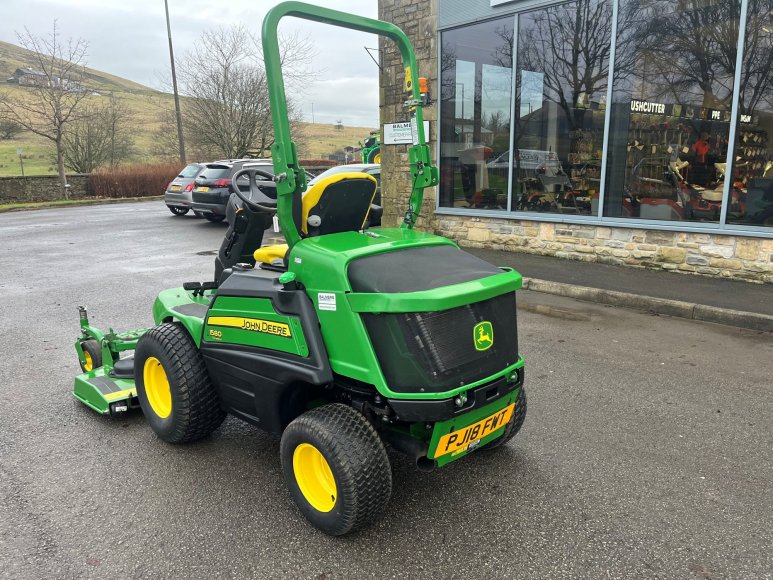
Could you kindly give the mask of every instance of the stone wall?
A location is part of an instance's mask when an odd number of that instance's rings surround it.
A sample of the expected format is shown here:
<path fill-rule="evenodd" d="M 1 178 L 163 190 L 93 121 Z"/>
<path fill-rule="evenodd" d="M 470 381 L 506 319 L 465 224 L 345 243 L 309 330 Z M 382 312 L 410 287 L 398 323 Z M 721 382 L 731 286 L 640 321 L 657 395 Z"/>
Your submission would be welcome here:
<path fill-rule="evenodd" d="M 437 0 L 378 0 L 378 18 L 397 24 L 407 35 L 415 48 L 419 76 L 428 78 L 432 97 L 436 99 L 439 92 L 437 74 Z M 383 224 L 389 226 L 395 226 L 402 220 L 407 209 L 411 185 L 407 152 L 407 145 L 386 145 L 381 148 L 382 178 L 382 204 L 384 208 Z M 393 41 L 381 37 L 379 43 L 381 65 L 380 82 L 380 124 L 409 121 L 409 113 L 404 104 L 404 68 L 399 51 Z M 420 227 L 427 229 L 434 226 L 435 190 L 427 188 L 424 194 L 424 201 L 420 214 Z M 423 108 L 424 119 L 430 122 L 430 134 L 428 138 L 434 150 L 437 132 L 437 104 Z"/>
<path fill-rule="evenodd" d="M 700 233 L 692 233 L 567 224 L 542 223 L 533 221 L 452 216 L 437 216 L 437 233 L 456 240 L 463 246 L 531 253 L 575 260 L 673 271 L 747 280 L 758 282 L 773 283 L 773 239 L 756 238 Z"/>
<path fill-rule="evenodd" d="M 22 177 L 0 177 L 0 204 L 9 203 L 61 200 L 59 176 L 32 176 Z M 67 177 L 70 187 L 70 197 L 79 198 L 94 196 L 89 186 L 87 174 L 74 174 Z"/>

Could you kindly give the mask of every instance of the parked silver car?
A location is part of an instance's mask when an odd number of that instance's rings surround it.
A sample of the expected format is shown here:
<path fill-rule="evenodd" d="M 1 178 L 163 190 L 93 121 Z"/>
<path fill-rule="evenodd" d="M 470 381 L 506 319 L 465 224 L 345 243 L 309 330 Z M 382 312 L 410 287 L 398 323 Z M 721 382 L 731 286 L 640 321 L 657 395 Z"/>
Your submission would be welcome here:
<path fill-rule="evenodd" d="M 166 189 L 164 197 L 165 204 L 174 215 L 181 216 L 187 214 L 191 208 L 192 198 L 192 192 L 195 186 L 194 180 L 204 169 L 207 165 L 200 163 L 191 163 L 186 166 L 173 181 L 169 183 Z M 203 217 L 197 212 L 195 212 L 198 217 Z"/>

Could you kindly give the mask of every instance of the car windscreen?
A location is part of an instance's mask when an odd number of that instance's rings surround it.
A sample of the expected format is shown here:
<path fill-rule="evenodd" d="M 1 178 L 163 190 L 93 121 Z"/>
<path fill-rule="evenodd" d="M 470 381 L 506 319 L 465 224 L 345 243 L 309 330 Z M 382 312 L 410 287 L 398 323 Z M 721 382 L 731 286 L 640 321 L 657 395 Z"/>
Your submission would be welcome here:
<path fill-rule="evenodd" d="M 199 173 L 200 167 L 198 164 L 190 164 L 183 169 L 177 177 L 184 178 L 194 178 Z"/>
<path fill-rule="evenodd" d="M 231 173 L 230 167 L 218 166 L 205 168 L 197 177 L 198 179 L 203 180 L 211 180 L 225 178 L 229 178 Z"/>

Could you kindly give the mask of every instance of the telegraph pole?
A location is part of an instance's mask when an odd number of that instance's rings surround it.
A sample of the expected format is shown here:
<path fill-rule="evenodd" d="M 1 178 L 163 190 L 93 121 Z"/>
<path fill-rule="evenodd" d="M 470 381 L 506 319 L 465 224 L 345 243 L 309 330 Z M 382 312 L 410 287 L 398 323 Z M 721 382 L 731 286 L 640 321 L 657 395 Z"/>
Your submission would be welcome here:
<path fill-rule="evenodd" d="M 168 5 L 168 0 L 164 0 L 165 4 L 166 21 L 167 27 L 171 67 L 175 105 L 178 136 L 180 160 L 182 164 L 186 164 L 186 158 L 183 131 L 181 114 L 176 76 L 175 62 L 174 57 L 172 40 L 170 23 Z"/>

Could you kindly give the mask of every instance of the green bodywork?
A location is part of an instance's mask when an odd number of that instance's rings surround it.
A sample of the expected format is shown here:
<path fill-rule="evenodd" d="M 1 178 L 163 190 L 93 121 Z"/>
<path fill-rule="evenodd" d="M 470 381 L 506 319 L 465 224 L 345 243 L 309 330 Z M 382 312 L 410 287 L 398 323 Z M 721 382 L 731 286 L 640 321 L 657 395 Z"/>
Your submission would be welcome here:
<path fill-rule="evenodd" d="M 375 163 L 375 161 L 371 161 L 373 154 L 380 151 L 381 144 L 380 142 L 381 136 L 380 131 L 372 131 L 369 136 L 369 138 L 374 138 L 374 142 L 367 146 L 367 140 L 365 145 L 361 142 L 359 143 L 361 148 L 361 157 L 362 163 Z"/>
<path fill-rule="evenodd" d="M 515 352 L 499 371 L 474 383 L 450 385 L 444 392 L 396 392 L 389 388 L 363 321 L 362 314 L 441 311 L 489 299 L 521 289 L 522 275 L 508 268 L 479 279 L 424 291 L 397 293 L 354 293 L 347 274 L 352 261 L 377 254 L 424 247 L 456 244 L 446 238 L 414 230 L 425 188 L 436 185 L 439 177 L 426 141 L 414 50 L 402 30 L 392 24 L 297 2 L 285 2 L 269 10 L 263 24 L 262 39 L 275 139 L 272 154 L 277 193 L 277 216 L 289 248 L 288 271 L 278 280 L 282 284 L 297 284 L 306 291 L 315 308 L 333 374 L 373 386 L 382 398 L 418 400 L 465 399 L 468 390 L 503 378 L 511 384 L 521 378 L 524 361 Z M 293 200 L 301 196 L 306 188 L 306 176 L 299 163 L 295 144 L 291 141 L 277 32 L 280 19 L 291 16 L 385 36 L 395 42 L 402 56 L 405 75 L 406 103 L 414 133 L 414 144 L 407 148 L 412 187 L 407 210 L 400 227 L 338 233 L 303 238 L 293 217 Z M 202 342 L 254 346 L 308 358 L 310 349 L 299 318 L 277 312 L 269 299 L 214 295 L 211 290 L 198 295 L 178 287 L 160 293 L 152 307 L 155 324 L 177 320 L 185 327 L 199 348 Z M 75 396 L 97 412 L 108 413 L 113 402 L 136 397 L 133 379 L 111 379 L 108 375 L 119 352 L 133 349 L 144 330 L 121 334 L 103 333 L 90 326 L 83 310 L 81 324 L 83 337 L 75 342 L 79 358 L 83 361 L 82 341 L 92 337 L 102 345 L 104 366 L 75 377 Z M 439 441 L 448 434 L 502 412 L 517 399 L 521 390 L 517 388 L 487 405 L 453 419 L 432 424 L 421 422 L 383 426 L 426 444 L 428 457 L 441 466 L 473 451 L 468 447 L 436 456 Z M 470 447 L 484 445 L 504 433 L 503 424 Z M 482 334 L 492 332 L 490 322 Z"/>

